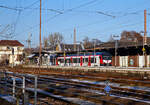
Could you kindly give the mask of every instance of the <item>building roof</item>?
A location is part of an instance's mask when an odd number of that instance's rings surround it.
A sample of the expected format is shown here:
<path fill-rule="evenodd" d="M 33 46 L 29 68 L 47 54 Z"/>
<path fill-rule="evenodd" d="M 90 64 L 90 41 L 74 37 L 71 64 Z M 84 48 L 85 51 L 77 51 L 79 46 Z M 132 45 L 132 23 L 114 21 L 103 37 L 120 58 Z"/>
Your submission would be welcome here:
<path fill-rule="evenodd" d="M 25 45 L 21 44 L 18 40 L 0 40 L 0 46 L 19 46 L 23 47 Z"/>
<path fill-rule="evenodd" d="M 50 51 L 56 51 L 56 46 L 50 46 L 43 48 L 43 50 Z"/>
<path fill-rule="evenodd" d="M 62 51 L 74 51 L 74 45 L 75 44 L 60 44 L 61 50 Z M 84 47 L 80 44 L 76 44 L 76 50 L 75 51 L 80 51 L 84 50 Z"/>
<path fill-rule="evenodd" d="M 133 42 L 127 41 L 119 41 L 118 39 L 117 44 L 117 48 L 121 48 L 134 47 L 138 47 L 143 46 L 143 40 L 138 42 L 131 41 Z M 106 42 L 95 46 L 95 49 L 108 49 L 115 48 L 115 42 Z M 150 37 L 147 37 L 147 44 L 145 45 L 150 46 Z M 90 48 L 86 48 L 86 50 L 93 50 L 93 46 L 88 47 Z"/>

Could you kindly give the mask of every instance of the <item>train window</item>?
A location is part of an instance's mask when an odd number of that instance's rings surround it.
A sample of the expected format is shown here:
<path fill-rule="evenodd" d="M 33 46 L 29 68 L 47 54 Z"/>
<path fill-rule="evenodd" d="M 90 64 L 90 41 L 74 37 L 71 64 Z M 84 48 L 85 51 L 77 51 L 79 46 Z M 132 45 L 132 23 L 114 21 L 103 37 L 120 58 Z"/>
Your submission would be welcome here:
<path fill-rule="evenodd" d="M 91 58 L 91 63 L 94 63 L 94 58 Z"/>
<path fill-rule="evenodd" d="M 73 63 L 77 63 L 77 58 L 73 58 Z"/>
<path fill-rule="evenodd" d="M 61 62 L 61 59 L 58 59 L 58 62 Z"/>
<path fill-rule="evenodd" d="M 105 60 L 108 60 L 108 56 L 103 56 L 104 61 Z"/>
<path fill-rule="evenodd" d="M 77 58 L 77 63 L 80 63 L 80 58 Z"/>
<path fill-rule="evenodd" d="M 71 59 L 69 59 L 69 63 L 71 63 Z"/>
<path fill-rule="evenodd" d="M 83 58 L 82 60 L 83 64 L 85 62 L 85 58 Z"/>
<path fill-rule="evenodd" d="M 111 60 L 112 58 L 112 56 L 110 56 L 109 55 L 108 60 Z"/>
<path fill-rule="evenodd" d="M 99 56 L 100 61 L 101 60 L 101 56 Z"/>
<path fill-rule="evenodd" d="M 96 57 L 94 61 L 94 58 L 91 58 L 91 63 L 96 63 Z"/>
<path fill-rule="evenodd" d="M 64 63 L 64 59 L 60 59 L 60 62 L 63 63 Z"/>
<path fill-rule="evenodd" d="M 85 58 L 85 62 L 88 62 L 88 58 Z"/>
<path fill-rule="evenodd" d="M 71 60 L 70 59 L 66 59 L 66 63 L 71 63 Z"/>

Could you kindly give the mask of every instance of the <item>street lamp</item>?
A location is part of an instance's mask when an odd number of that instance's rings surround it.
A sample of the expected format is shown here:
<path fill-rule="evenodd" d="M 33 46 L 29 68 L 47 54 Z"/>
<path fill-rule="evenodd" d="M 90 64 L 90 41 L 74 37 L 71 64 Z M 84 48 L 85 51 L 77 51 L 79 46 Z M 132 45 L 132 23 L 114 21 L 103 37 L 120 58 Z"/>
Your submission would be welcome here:
<path fill-rule="evenodd" d="M 95 61 L 96 63 L 95 58 L 95 47 L 96 39 L 93 39 L 94 48 L 93 46 L 94 50 L 94 67 L 95 65 Z"/>
<path fill-rule="evenodd" d="M 79 43 L 79 44 L 77 48 L 77 56 L 81 55 L 80 54 L 80 44 L 83 42 L 77 41 L 76 40 L 76 44 Z M 78 59 L 77 57 L 77 64 L 79 62 L 80 58 Z"/>
<path fill-rule="evenodd" d="M 145 48 L 146 42 L 145 44 L 144 35 L 143 38 L 143 46 L 142 50 L 143 54 L 143 64 L 144 62 L 143 67 L 146 66 L 145 57 L 144 59 L 145 52 Z M 142 31 L 138 32 L 141 33 L 147 34 L 145 33 L 147 32 Z"/>
<path fill-rule="evenodd" d="M 65 42 L 64 44 L 64 66 L 66 66 L 66 61 L 65 63 L 66 57 L 65 46 Z"/>
<path fill-rule="evenodd" d="M 66 50 L 65 52 L 66 48 L 65 43 L 66 45 L 65 40 L 64 38 L 63 43 L 64 44 L 62 44 L 64 48 L 63 47 L 64 52 L 63 50 L 64 62 L 64 66 L 66 65 L 66 61 L 65 63 L 66 57 Z"/>

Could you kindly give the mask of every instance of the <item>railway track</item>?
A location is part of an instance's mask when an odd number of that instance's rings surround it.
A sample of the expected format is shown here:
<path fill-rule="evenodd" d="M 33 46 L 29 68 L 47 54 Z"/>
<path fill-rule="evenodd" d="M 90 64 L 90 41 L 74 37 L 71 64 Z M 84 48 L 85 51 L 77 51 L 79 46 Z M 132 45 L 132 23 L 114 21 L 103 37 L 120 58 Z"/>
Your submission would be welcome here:
<path fill-rule="evenodd" d="M 111 105 L 150 105 L 150 84 L 149 86 L 150 80 L 148 80 L 148 79 L 144 81 L 134 78 L 117 78 L 112 76 L 110 78 L 103 76 L 83 75 L 72 75 L 56 74 L 53 74 L 49 75 L 39 75 L 38 78 L 38 94 L 40 94 L 40 96 L 38 96 L 39 100 L 45 104 L 50 104 L 48 103 L 47 102 L 47 98 L 50 97 L 55 99 L 56 100 L 66 101 L 66 104 L 78 104 L 93 105 L 97 104 L 104 105 L 102 104 Z M 26 76 L 26 82 L 30 82 L 26 85 L 32 87 L 25 90 L 27 91 L 33 92 L 34 83 L 34 79 L 27 75 Z M 112 89 L 110 95 L 106 96 L 104 89 L 106 84 L 105 82 L 106 80 L 108 81 L 109 79 L 110 83 L 109 84 Z"/>
<path fill-rule="evenodd" d="M 50 87 L 54 86 L 55 87 L 51 90 L 57 89 L 55 90 L 61 90 L 59 91 L 66 89 L 64 90 L 68 90 L 72 88 L 78 90 L 76 91 L 81 90 L 84 92 L 85 90 L 86 92 L 91 91 L 91 95 L 93 92 L 96 96 L 97 94 L 97 93 L 102 95 L 105 96 L 104 89 L 104 83 L 103 85 L 101 84 L 97 85 L 89 83 L 86 80 L 86 83 L 82 81 L 71 81 L 70 79 L 66 80 L 68 79 L 48 78 L 46 79 L 42 79 L 42 81 L 40 78 L 39 82 L 41 80 L 42 82 L 39 83 L 41 83 L 44 81 L 46 81 L 48 85 L 49 82 Z M 150 104 L 149 100 L 150 98 L 149 92 L 150 92 L 148 89 L 146 90 L 139 89 L 135 88 L 131 88 L 131 86 L 129 87 L 125 87 L 111 86 L 112 89 L 111 94 L 110 96 L 113 97 L 118 97 L 124 99 L 140 102 L 144 102 L 145 103 Z M 60 87 L 58 88 L 57 84 L 58 84 L 62 84 L 58 86 Z M 75 92 L 73 93 L 77 93 L 79 92 Z M 81 93 L 82 95 L 82 92 Z"/>

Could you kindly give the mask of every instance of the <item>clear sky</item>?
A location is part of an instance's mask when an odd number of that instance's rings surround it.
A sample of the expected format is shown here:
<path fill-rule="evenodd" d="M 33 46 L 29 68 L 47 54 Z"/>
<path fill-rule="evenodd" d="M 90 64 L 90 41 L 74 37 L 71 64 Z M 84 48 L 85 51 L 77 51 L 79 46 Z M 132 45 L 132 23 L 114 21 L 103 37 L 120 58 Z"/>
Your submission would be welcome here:
<path fill-rule="evenodd" d="M 76 28 L 77 32 L 77 41 L 82 41 L 87 35 L 91 39 L 98 39 L 102 41 L 108 41 L 110 35 L 120 35 L 121 32 L 125 30 L 131 31 L 132 30 L 139 32 L 144 29 L 144 9 L 146 9 L 148 14 L 147 17 L 147 31 L 149 37 L 150 31 L 150 0 L 42 0 L 42 39 L 47 36 L 51 33 L 55 32 L 59 32 L 63 34 L 66 43 L 73 43 L 73 29 Z M 26 41 L 30 33 L 32 33 L 32 47 L 38 46 L 39 40 L 39 6 L 40 0 L 0 0 L 0 31 L 9 24 L 10 25 L 8 30 L 13 32 L 14 37 L 12 38 L 18 40 L 24 44 L 27 45 Z M 16 27 L 11 29 L 10 26 Z M 0 39 L 7 39 L 1 37 Z M 3 8 L 7 6 L 9 8 Z"/>

